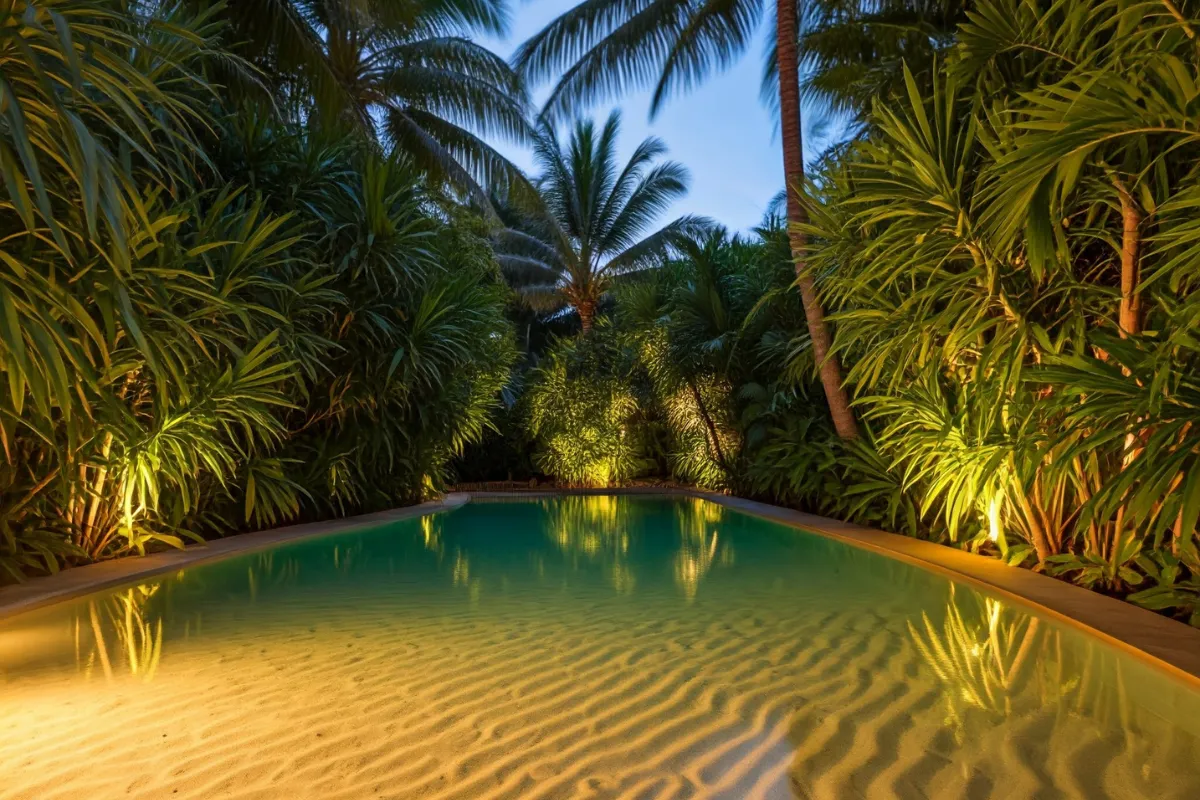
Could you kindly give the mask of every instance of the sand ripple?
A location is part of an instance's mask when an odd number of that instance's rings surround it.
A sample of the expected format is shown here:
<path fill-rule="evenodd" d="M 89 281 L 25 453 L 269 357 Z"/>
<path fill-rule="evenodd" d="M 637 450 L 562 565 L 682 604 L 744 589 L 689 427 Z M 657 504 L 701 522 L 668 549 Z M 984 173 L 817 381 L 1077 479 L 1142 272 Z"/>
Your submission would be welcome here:
<path fill-rule="evenodd" d="M 493 548 L 479 535 L 471 560 L 433 524 L 312 544 L 307 552 L 271 553 L 195 573 L 163 588 L 103 599 L 125 635 L 95 637 L 88 603 L 70 631 L 51 619 L 0 632 L 0 798 L 17 800 L 407 798 L 475 800 L 579 798 L 1126 798 L 1200 798 L 1200 746 L 1197 735 L 1144 700 L 1126 696 L 1148 681 L 1120 679 L 1120 664 L 991 601 L 963 618 L 951 589 L 907 567 L 789 532 L 767 547 L 762 528 L 695 507 L 698 535 L 686 526 L 677 557 L 649 532 L 671 520 L 621 521 L 610 501 L 591 530 L 576 520 L 529 534 L 528 550 Z M 471 532 L 472 514 L 496 513 L 468 508 L 451 517 Z M 514 537 L 534 523 L 516 515 L 506 534 Z M 166 615 L 167 635 L 154 615 L 140 616 L 143 605 Z M 548 540 L 562 549 L 557 562 L 538 547 Z"/>
<path fill-rule="evenodd" d="M 955 742 L 946 718 L 943 688 L 927 678 L 911 641 L 895 634 L 887 620 L 863 611 L 818 615 L 799 628 L 796 616 L 735 609 L 720 614 L 604 613 L 570 616 L 528 608 L 491 615 L 448 608 L 413 619 L 377 608 L 308 629 L 258 620 L 259 635 L 223 635 L 220 654 L 209 651 L 203 637 L 174 648 L 149 686 L 135 677 L 93 678 L 85 692 L 77 680 L 15 682 L 4 688 L 0 728 L 0 796 L 15 798 L 518 798 L 1037 797 L 1200 797 L 1197 779 L 1167 771 L 1136 743 L 1100 739 L 1086 719 L 1049 711 L 974 728 L 972 741 Z"/>

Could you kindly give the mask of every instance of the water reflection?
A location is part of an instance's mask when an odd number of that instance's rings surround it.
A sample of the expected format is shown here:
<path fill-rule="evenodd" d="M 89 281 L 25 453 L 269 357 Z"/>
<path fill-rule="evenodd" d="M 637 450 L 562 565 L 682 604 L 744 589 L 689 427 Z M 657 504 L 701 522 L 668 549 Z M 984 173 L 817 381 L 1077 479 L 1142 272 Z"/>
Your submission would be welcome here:
<path fill-rule="evenodd" d="M 720 528 L 726 511 L 723 506 L 694 499 L 678 504 L 676 511 L 676 523 L 680 538 L 679 549 L 674 558 L 674 581 L 689 602 L 695 599 L 702 581 L 715 566 L 728 567 L 734 565 L 734 553 L 732 545 L 726 540 L 721 539 Z"/>
<path fill-rule="evenodd" d="M 246 570 L 247 574 L 247 582 L 251 601 L 257 601 L 260 587 L 268 587 L 273 590 L 294 585 L 300 580 L 301 566 L 300 559 L 283 551 L 268 551 L 252 556 Z M 333 560 L 337 563 L 336 548 Z"/>
<path fill-rule="evenodd" d="M 846 655 L 846 665 L 817 675 L 855 675 L 854 647 L 833 642 L 886 641 L 885 658 L 904 658 L 904 677 L 920 688 L 954 746 L 962 747 L 1011 721 L 1051 714 L 1052 727 L 1085 717 L 1113 731 L 1161 730 L 1172 698 L 1145 669 L 1126 675 L 1129 663 L 1096 640 L 1037 619 L 1010 605 L 895 561 L 832 542 L 768 530 L 762 523 L 696 498 L 667 503 L 600 496 L 575 496 L 535 503 L 485 504 L 381 530 L 345 534 L 228 560 L 41 612 L 16 625 L 0 625 L 0 678 L 66 669 L 90 679 L 152 681 L 190 641 L 217 652 L 226 636 L 248 631 L 269 641 L 273 631 L 308 627 L 308 619 L 338 612 L 352 626 L 366 603 L 386 606 L 390 622 L 421 611 L 421 603 L 490 614 L 495 621 L 526 610 L 611 603 L 605 613 L 621 615 L 634 608 L 673 619 L 678 626 L 745 607 L 769 624 L 780 619 L 790 646 L 818 648 L 828 638 L 831 653 Z M 752 638 L 764 629 L 756 622 L 735 635 Z M 891 669 L 894 662 L 883 660 L 869 669 Z"/>
<path fill-rule="evenodd" d="M 213 764 L 233 783 L 249 774 L 282 777 L 344 774 L 326 760 L 332 739 L 340 739 L 346 775 L 369 774 L 369 784 L 328 784 L 338 793 L 358 797 L 399 768 L 399 796 L 519 794 L 523 775 L 539 774 L 537 791 L 567 793 L 595 775 L 611 776 L 614 793 L 650 776 L 699 775 L 706 796 L 913 797 L 1199 797 L 1196 697 L 1095 639 L 905 564 L 755 520 L 703 502 L 577 497 L 554 503 L 472 504 L 449 515 L 296 543 L 273 551 L 233 558 L 0 624 L 0 774 L 22 773 L 62 786 L 81 774 L 143 770 L 145 742 L 123 729 L 144 726 L 161 761 L 153 770 L 185 785 L 214 786 Z M 180 763 L 203 764 L 203 775 L 175 773 Z M 140 796 L 172 796 L 155 784 Z M 77 792 L 71 796 L 115 796 L 118 792 Z"/>
<path fill-rule="evenodd" d="M 1043 649 L 1043 631 L 1036 618 L 1012 610 L 996 599 L 984 597 L 969 588 L 960 592 L 955 584 L 949 584 L 949 598 L 940 624 L 935 624 L 927 612 L 922 612 L 919 626 L 909 620 L 908 629 L 913 643 L 927 665 L 945 687 L 946 721 L 954 730 L 956 739 L 961 742 L 965 735 L 964 713 L 970 708 L 1005 718 L 1013 712 L 1013 699 L 1023 694 L 1033 656 Z"/>
<path fill-rule="evenodd" d="M 624 595 L 632 593 L 637 583 L 637 576 L 630 562 L 634 507 L 613 496 L 568 496 L 540 502 L 544 512 L 546 535 L 562 555 L 573 571 L 598 568 L 615 591 Z"/>
<path fill-rule="evenodd" d="M 648 514 L 646 508 L 620 497 L 583 495 L 543 501 L 546 534 L 572 571 L 577 573 L 598 570 L 618 595 L 632 594 L 639 583 L 638 569 L 644 570 L 653 562 L 649 555 L 658 551 L 666 541 L 673 540 L 674 549 L 670 557 L 670 567 L 676 586 L 687 602 L 695 599 L 704 580 L 714 568 L 734 565 L 733 545 L 720 532 L 726 512 L 723 506 L 689 498 L 670 505 L 673 520 L 667 526 Z M 539 567 L 545 569 L 544 560 Z"/>
<path fill-rule="evenodd" d="M 819 639 L 811 670 L 797 673 L 806 698 L 818 693 L 812 684 L 832 686 L 833 702 L 800 704 L 789 719 L 789 780 L 801 796 L 901 796 L 972 797 L 1196 797 L 1200 751 L 1200 699 L 1191 689 L 1077 631 L 1032 616 L 1024 610 L 961 585 L 936 583 L 920 573 L 930 587 L 943 591 L 943 603 L 920 600 L 925 610 L 905 612 L 906 635 L 894 636 L 896 613 L 886 605 L 831 614 L 821 625 L 840 634 L 852 630 L 854 637 Z M 878 560 L 868 571 L 885 584 L 891 572 L 901 584 L 909 567 Z"/>
<path fill-rule="evenodd" d="M 438 556 L 439 562 L 445 552 L 445 548 L 442 537 L 443 529 L 443 517 L 439 515 L 430 515 L 419 518 L 424 548 Z"/>
<path fill-rule="evenodd" d="M 302 556 L 288 549 L 267 551 L 221 562 L 213 569 L 195 568 L 126 588 L 93 595 L 83 599 L 25 615 L 8 624 L 0 623 L 0 680 L 71 666 L 84 678 L 153 680 L 159 672 L 166 652 L 203 635 L 213 616 L 227 622 L 255 608 L 269 608 L 273 602 L 294 594 L 302 588 L 303 565 L 307 563 L 312 583 L 343 582 L 354 576 L 365 559 L 365 544 L 361 541 L 309 547 Z"/>
<path fill-rule="evenodd" d="M 1050 727 L 1064 726 L 1066 720 L 1088 718 L 1090 726 L 1121 732 L 1126 742 L 1162 731 L 1164 719 L 1177 715 L 1171 705 L 1180 699 L 1195 704 L 1196 698 L 1182 688 L 1164 680 L 1150 667 L 1115 657 L 1114 651 L 1080 632 L 1045 623 L 1023 610 L 965 587 L 950 584 L 944 609 L 922 613 L 907 623 L 910 640 L 932 677 L 940 685 L 946 725 L 959 745 L 1006 722 L 1050 716 L 1054 721 Z"/>
<path fill-rule="evenodd" d="M 74 620 L 77 670 L 87 677 L 91 677 L 98 664 L 104 677 L 111 680 L 115 673 L 127 674 L 148 681 L 153 679 L 162 656 L 163 632 L 162 615 L 151 610 L 151 601 L 160 591 L 160 585 L 144 584 L 87 603 L 88 630 L 81 630 L 81 621 L 78 616 Z"/>

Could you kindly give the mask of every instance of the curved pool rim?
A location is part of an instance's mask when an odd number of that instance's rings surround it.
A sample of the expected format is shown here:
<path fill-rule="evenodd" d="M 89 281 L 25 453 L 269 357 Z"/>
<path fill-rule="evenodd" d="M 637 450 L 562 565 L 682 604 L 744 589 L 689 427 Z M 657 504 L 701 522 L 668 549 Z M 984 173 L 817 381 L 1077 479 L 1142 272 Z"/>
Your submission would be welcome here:
<path fill-rule="evenodd" d="M 472 500 L 529 499 L 573 495 L 691 497 L 706 500 L 745 514 L 769 520 L 898 560 L 1010 600 L 1033 612 L 1074 627 L 1200 691 L 1200 630 L 1131 604 L 1025 569 L 1010 567 L 999 560 L 934 543 L 720 493 L 674 487 L 639 487 L 622 489 L 538 490 L 501 492 L 477 491 L 446 494 L 442 499 L 408 507 L 347 518 L 235 535 L 187 548 L 81 566 L 0 589 L 0 620 L 106 589 L 133 583 L 151 577 L 304 539 L 332 535 L 458 509 Z"/>

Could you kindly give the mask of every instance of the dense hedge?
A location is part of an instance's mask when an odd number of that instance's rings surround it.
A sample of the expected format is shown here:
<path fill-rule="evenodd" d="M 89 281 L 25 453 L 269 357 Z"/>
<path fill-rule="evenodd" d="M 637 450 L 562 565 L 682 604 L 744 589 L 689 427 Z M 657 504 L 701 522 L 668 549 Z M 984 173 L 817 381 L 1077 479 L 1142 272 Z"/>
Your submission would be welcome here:
<path fill-rule="evenodd" d="M 255 70 L 220 48 L 224 27 L 179 9 L 48 2 L 6 20 L 1 37 L 23 36 L 28 46 L 0 51 L 5 84 L 0 141 L 6 193 L 0 209 L 0 443 L 0 580 L 191 538 L 417 501 L 445 483 L 450 456 L 480 435 L 517 352 L 505 311 L 508 294 L 480 222 L 360 128 L 291 119 L 268 101 L 239 105 L 214 81 L 232 69 Z"/>

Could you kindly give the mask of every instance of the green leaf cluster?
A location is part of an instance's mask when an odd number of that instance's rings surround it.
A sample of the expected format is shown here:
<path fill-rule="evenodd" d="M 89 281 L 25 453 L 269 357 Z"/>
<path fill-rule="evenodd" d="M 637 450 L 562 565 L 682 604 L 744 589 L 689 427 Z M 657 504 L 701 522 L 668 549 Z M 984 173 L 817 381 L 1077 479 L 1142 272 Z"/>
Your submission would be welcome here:
<path fill-rule="evenodd" d="M 332 54 L 317 52 L 296 81 L 280 83 L 280 66 L 294 56 L 282 27 L 258 30 L 272 43 L 256 51 L 233 37 L 244 4 L 13 1 L 0 4 L 0 398 L 0 569 L 7 579 L 211 535 L 416 501 L 448 482 L 451 457 L 483 434 L 516 353 L 505 311 L 509 294 L 477 216 L 458 203 L 463 187 L 428 167 L 425 158 L 346 120 L 318 101 L 319 71 Z M 445 8 L 385 27 L 396 49 L 459 29 L 478 10 Z M 345 19 L 384 37 L 383 17 Z M 298 4 L 306 24 L 323 24 L 314 4 Z M 290 113 L 295 91 L 308 93 L 304 114 Z"/>

